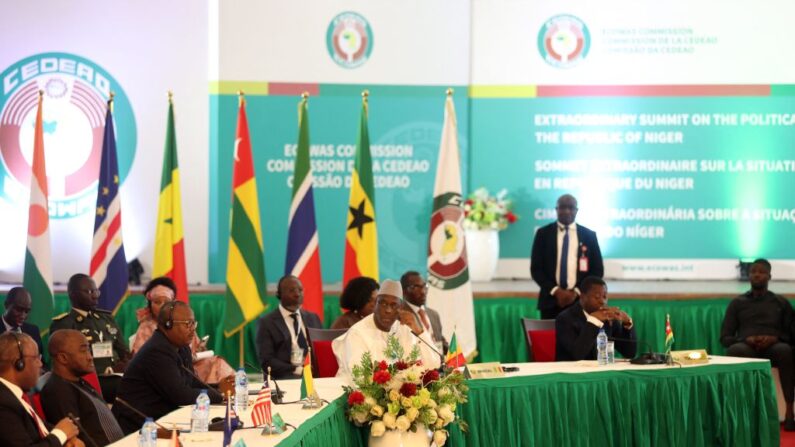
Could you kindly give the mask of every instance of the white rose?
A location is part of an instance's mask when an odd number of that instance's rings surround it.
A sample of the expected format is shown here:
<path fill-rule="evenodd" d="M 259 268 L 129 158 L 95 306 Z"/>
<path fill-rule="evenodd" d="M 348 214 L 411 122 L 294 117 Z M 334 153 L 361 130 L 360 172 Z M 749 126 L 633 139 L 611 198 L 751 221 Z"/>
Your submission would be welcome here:
<path fill-rule="evenodd" d="M 449 394 L 450 394 L 448 389 L 445 387 L 439 389 L 437 394 L 439 398 L 444 397 Z"/>
<path fill-rule="evenodd" d="M 427 410 L 425 416 L 429 425 L 434 424 L 438 419 L 438 417 L 435 410 Z"/>
<path fill-rule="evenodd" d="M 405 432 L 409 429 L 411 425 L 411 421 L 404 415 L 397 417 L 396 424 L 396 428 L 401 431 Z"/>
<path fill-rule="evenodd" d="M 383 407 L 380 406 L 380 405 L 376 405 L 371 408 L 370 413 L 373 415 L 377 417 L 381 417 L 383 415 L 384 411 Z"/>
<path fill-rule="evenodd" d="M 379 437 L 383 435 L 385 433 L 386 429 L 385 424 L 381 421 L 376 421 L 372 423 L 371 428 L 371 435 L 374 437 Z"/>
<path fill-rule="evenodd" d="M 389 400 L 393 402 L 396 402 L 400 400 L 401 396 L 398 390 L 394 389 L 389 392 Z"/>
<path fill-rule="evenodd" d="M 453 412 L 450 408 L 449 406 L 445 405 L 438 409 L 438 413 L 439 417 L 443 419 L 445 424 L 445 425 L 451 422 L 455 419 L 455 416 Z"/>
<path fill-rule="evenodd" d="M 368 395 L 365 399 L 364 403 L 367 405 L 371 407 L 377 404 L 377 401 L 373 398 L 369 396 Z"/>
<path fill-rule="evenodd" d="M 447 435 L 445 431 L 441 430 L 438 430 L 434 432 L 433 437 L 433 441 L 436 445 L 438 447 L 442 447 L 446 441 L 447 439 Z"/>
<path fill-rule="evenodd" d="M 444 425 L 444 419 L 440 418 L 439 418 L 435 421 L 434 426 L 434 428 L 439 429 L 443 427 Z"/>
<path fill-rule="evenodd" d="M 426 405 L 428 408 L 435 409 L 437 406 L 438 405 L 436 401 L 432 399 L 430 399 Z"/>
<path fill-rule="evenodd" d="M 357 424 L 358 425 L 362 425 L 368 421 L 369 417 L 368 413 L 366 412 L 355 412 L 354 415 L 354 420 Z"/>
<path fill-rule="evenodd" d="M 385 413 L 382 420 L 386 428 L 390 429 L 394 429 L 396 426 L 396 417 L 394 414 L 390 413 Z"/>
<path fill-rule="evenodd" d="M 419 411 L 416 407 L 412 407 L 406 410 L 406 416 L 412 423 L 419 415 Z"/>

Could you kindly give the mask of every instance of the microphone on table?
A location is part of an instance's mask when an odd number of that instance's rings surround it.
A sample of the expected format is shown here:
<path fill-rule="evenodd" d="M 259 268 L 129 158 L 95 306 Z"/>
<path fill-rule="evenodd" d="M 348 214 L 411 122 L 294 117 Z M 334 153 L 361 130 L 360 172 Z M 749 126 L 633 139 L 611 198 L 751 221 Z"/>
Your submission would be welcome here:
<path fill-rule="evenodd" d="M 117 396 L 113 404 L 119 403 L 123 406 L 130 410 L 137 415 L 145 420 L 151 416 L 148 416 L 127 402 L 123 399 Z M 159 423 L 153 418 L 152 419 L 159 428 L 168 431 L 172 431 Z"/>
<path fill-rule="evenodd" d="M 410 331 L 414 336 L 427 346 L 435 353 L 439 356 L 440 360 L 440 364 L 439 371 L 441 374 L 444 370 L 445 363 L 444 360 L 444 354 L 438 351 L 438 349 L 434 346 L 429 343 L 421 337 L 413 332 L 414 331 Z"/>
<path fill-rule="evenodd" d="M 188 368 L 184 365 L 180 363 L 180 367 L 187 372 L 204 387 L 209 390 L 212 386 L 205 382 L 197 375 L 195 373 L 192 369 Z"/>
<path fill-rule="evenodd" d="M 80 422 L 79 423 L 79 418 L 75 416 L 72 412 L 68 412 L 67 415 L 72 422 L 77 426 L 79 430 L 89 442 L 93 447 L 98 447 L 98 445 L 90 435 L 84 428 Z"/>
<path fill-rule="evenodd" d="M 280 390 L 279 386 L 275 379 L 272 376 L 270 381 L 274 383 L 275 391 L 271 395 L 271 401 L 275 404 L 283 404 L 284 402 L 283 400 L 284 392 Z M 258 369 L 262 372 L 263 376 L 263 382 L 265 379 L 266 375 L 263 369 L 259 366 L 254 365 L 246 361 L 245 364 L 249 367 L 253 369 Z"/>
<path fill-rule="evenodd" d="M 637 343 L 642 344 L 649 349 L 647 353 L 637 354 L 636 357 L 630 360 L 630 364 L 641 365 L 648 365 L 667 364 L 666 354 L 654 353 L 651 344 L 645 341 L 641 341 L 637 339 L 633 339 L 616 337 L 608 337 L 608 341 L 617 341 Z"/>

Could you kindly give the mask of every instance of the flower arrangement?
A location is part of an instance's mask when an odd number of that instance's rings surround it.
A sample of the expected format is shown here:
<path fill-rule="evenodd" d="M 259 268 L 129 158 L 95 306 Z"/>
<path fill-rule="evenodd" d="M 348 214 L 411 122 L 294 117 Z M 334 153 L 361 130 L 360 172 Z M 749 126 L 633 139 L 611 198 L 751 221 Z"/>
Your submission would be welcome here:
<path fill-rule="evenodd" d="M 403 348 L 394 336 L 389 336 L 385 357 L 393 360 L 374 362 L 370 353 L 366 352 L 362 357 L 360 364 L 353 368 L 354 387 L 346 387 L 348 408 L 346 412 L 348 419 L 358 426 L 370 426 L 370 436 L 381 437 L 388 430 L 410 431 L 415 432 L 420 423 L 433 432 L 433 442 L 438 446 L 443 446 L 449 434 L 445 427 L 452 423 L 458 425 L 465 433 L 468 429 L 466 422 L 455 416 L 457 405 L 466 402 L 468 390 L 464 377 L 460 372 L 452 370 L 445 374 L 440 374 L 438 370 L 424 368 L 419 358 L 419 350 L 416 345 L 408 357 L 404 357 Z"/>
<path fill-rule="evenodd" d="M 507 192 L 504 188 L 498 192 L 496 196 L 490 196 L 487 188 L 481 187 L 474 191 L 467 199 L 464 204 L 465 219 L 463 224 L 465 229 L 475 229 L 479 230 L 492 229 L 500 231 L 505 229 L 511 224 L 518 220 L 518 216 L 512 212 L 513 204 L 512 200 L 507 198 Z"/>

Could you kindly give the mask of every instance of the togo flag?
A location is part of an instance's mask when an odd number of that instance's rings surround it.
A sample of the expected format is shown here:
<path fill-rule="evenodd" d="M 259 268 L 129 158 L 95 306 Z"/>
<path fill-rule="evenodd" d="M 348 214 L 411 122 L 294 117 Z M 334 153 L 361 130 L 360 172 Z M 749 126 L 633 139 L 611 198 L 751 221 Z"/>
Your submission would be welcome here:
<path fill-rule="evenodd" d="M 264 253 L 252 150 L 250 140 L 245 109 L 245 100 L 241 92 L 234 150 L 233 193 L 231 215 L 230 235 L 228 249 L 226 288 L 226 301 L 224 325 L 224 333 L 227 338 L 236 333 L 265 310 L 266 282 L 264 260 Z"/>
<path fill-rule="evenodd" d="M 458 328 L 456 341 L 465 357 L 470 357 L 477 352 L 472 290 L 468 272 L 468 264 L 463 225 L 464 214 L 461 190 L 460 162 L 455 109 L 452 97 L 452 91 L 448 90 L 445 106 L 444 121 L 438 158 L 431 218 L 428 254 L 428 306 L 439 311 L 446 337 L 450 338 L 454 328 Z"/>
<path fill-rule="evenodd" d="M 174 280 L 177 287 L 176 300 L 188 302 L 188 292 L 181 206 L 181 189 L 177 153 L 172 96 L 169 92 L 169 103 L 165 144 L 156 231 L 153 270 L 152 277 L 166 276 Z"/>
<path fill-rule="evenodd" d="M 49 329 L 53 312 L 52 272 L 48 206 L 48 189 L 44 149 L 42 116 L 43 100 L 43 92 L 39 91 L 38 105 L 35 126 L 32 171 L 30 186 L 29 215 L 24 269 L 23 284 L 30 294 L 32 299 L 32 308 L 28 322 L 36 325 L 42 329 L 42 334 L 46 334 Z"/>
<path fill-rule="evenodd" d="M 343 276 L 343 285 L 347 284 L 351 279 L 361 276 L 366 276 L 378 280 L 378 244 L 375 211 L 375 200 L 368 127 L 368 91 L 362 93 L 363 98 L 359 132 L 356 148 L 354 167 L 352 174 L 347 218 Z"/>

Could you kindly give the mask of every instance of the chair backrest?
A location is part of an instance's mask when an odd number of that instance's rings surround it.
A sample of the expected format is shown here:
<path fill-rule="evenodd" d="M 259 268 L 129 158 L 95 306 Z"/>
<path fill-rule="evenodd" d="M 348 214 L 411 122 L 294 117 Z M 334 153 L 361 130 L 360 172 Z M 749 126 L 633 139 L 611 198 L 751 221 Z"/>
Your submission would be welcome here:
<path fill-rule="evenodd" d="M 333 377 L 337 374 L 338 366 L 337 361 L 331 346 L 333 340 L 347 332 L 347 329 L 325 329 L 307 328 L 307 334 L 313 350 L 312 363 L 313 375 L 316 377 Z"/>
<path fill-rule="evenodd" d="M 86 381 L 89 384 L 96 390 L 98 394 L 104 398 L 101 387 L 99 381 L 97 373 L 95 371 L 90 373 L 83 376 L 82 379 Z"/>
<path fill-rule="evenodd" d="M 556 340 L 555 327 L 555 319 L 539 320 L 535 319 L 521 318 L 523 329 L 525 336 L 528 354 L 528 361 L 543 362 L 550 362 L 555 361 Z"/>

